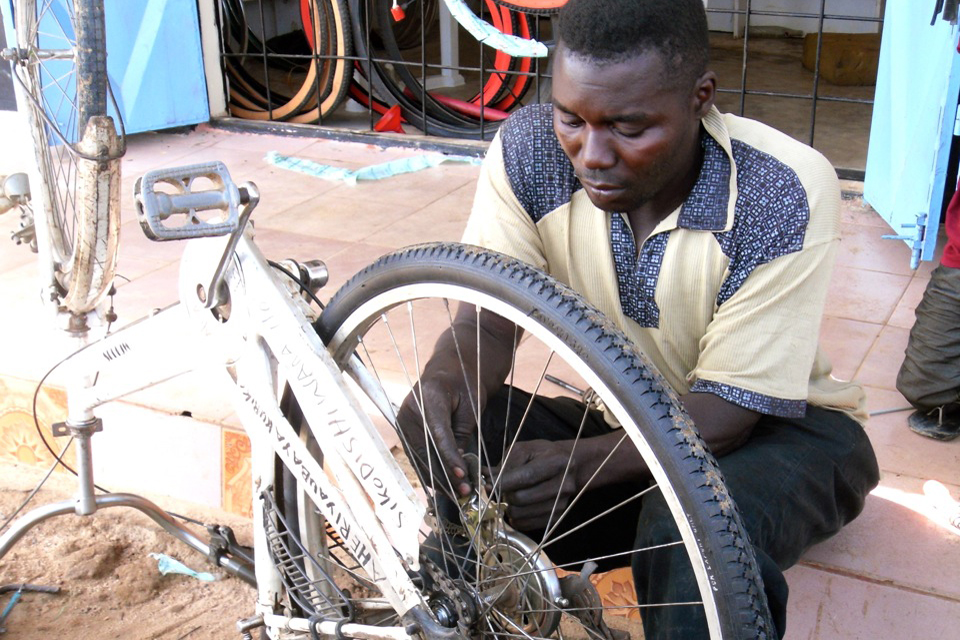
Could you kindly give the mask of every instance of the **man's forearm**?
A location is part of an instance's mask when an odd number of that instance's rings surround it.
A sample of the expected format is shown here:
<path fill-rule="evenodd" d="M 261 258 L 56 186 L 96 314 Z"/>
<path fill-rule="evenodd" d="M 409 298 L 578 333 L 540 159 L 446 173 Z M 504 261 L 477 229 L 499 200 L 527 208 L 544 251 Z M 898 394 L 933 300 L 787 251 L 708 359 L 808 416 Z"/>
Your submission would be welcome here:
<path fill-rule="evenodd" d="M 650 478 L 649 469 L 635 446 L 626 441 L 629 437 L 622 429 L 606 435 L 584 439 L 576 443 L 577 479 L 581 487 L 588 483 L 591 489 L 619 483 L 643 481 Z M 712 453 L 719 457 L 742 446 L 748 438 L 760 414 L 732 404 L 712 394 L 696 393 L 681 397 L 681 401 Z"/>
<path fill-rule="evenodd" d="M 441 336 L 425 369 L 424 376 L 442 374 L 454 377 L 460 383 L 469 385 L 470 394 L 476 394 L 478 378 L 484 398 L 497 392 L 509 373 L 513 360 L 514 346 L 521 334 L 515 324 L 488 312 L 483 312 L 478 316 L 474 308 L 463 306 L 458 312 L 452 327 Z"/>

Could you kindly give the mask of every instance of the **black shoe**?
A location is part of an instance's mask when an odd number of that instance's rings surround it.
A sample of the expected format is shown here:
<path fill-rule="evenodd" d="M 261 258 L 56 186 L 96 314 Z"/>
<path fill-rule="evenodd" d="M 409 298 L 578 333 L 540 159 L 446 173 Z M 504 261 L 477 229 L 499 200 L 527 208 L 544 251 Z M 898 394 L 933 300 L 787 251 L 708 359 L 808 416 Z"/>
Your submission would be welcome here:
<path fill-rule="evenodd" d="M 960 417 L 954 412 L 947 412 L 941 407 L 925 413 L 916 411 L 908 417 L 908 426 L 913 432 L 926 437 L 941 441 L 947 441 L 952 440 L 960 436 Z"/>

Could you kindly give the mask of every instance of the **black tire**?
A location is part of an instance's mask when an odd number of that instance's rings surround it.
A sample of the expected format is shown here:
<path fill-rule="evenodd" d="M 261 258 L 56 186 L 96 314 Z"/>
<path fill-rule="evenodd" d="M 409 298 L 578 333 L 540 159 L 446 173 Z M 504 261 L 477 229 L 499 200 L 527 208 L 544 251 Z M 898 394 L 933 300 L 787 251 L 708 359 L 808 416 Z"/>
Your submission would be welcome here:
<path fill-rule="evenodd" d="M 658 488 L 669 506 L 677 529 L 674 545 L 683 547 L 701 586 L 701 605 L 711 623 L 712 638 L 768 638 L 774 635 L 752 547 L 714 460 L 676 398 L 648 360 L 616 327 L 569 288 L 523 263 L 485 250 L 457 244 L 427 244 L 389 254 L 355 276 L 331 300 L 315 326 L 341 368 L 358 356 L 366 372 L 357 383 L 371 399 L 390 386 L 385 383 L 391 366 L 404 380 L 391 409 L 381 408 L 384 428 L 395 427 L 395 406 L 416 382 L 417 368 L 425 362 L 433 342 L 407 344 L 399 335 L 408 329 L 433 323 L 441 331 L 451 313 L 445 301 L 463 301 L 503 315 L 524 327 L 527 337 L 514 354 L 514 370 L 508 377 L 511 398 L 525 371 L 534 370 L 536 394 L 547 368 L 529 364 L 528 354 L 541 348 L 530 341 L 539 339 L 551 350 L 547 362 L 554 368 L 554 357 L 566 359 L 564 378 L 580 373 L 590 386 L 624 428 L 623 442 L 636 446 L 654 473 Z M 514 551 L 478 552 L 471 557 L 456 540 L 456 529 L 467 525 L 439 517 L 421 533 L 425 540 L 440 540 L 433 548 L 452 553 L 461 567 L 444 572 L 424 541 L 423 553 L 445 577 L 437 580 L 461 591 L 458 603 L 428 590 L 423 594 L 439 617 L 463 621 L 458 630 L 467 637 L 494 636 L 523 624 L 523 637 L 577 637 L 569 628 L 588 624 L 556 606 L 553 564 L 547 559 L 537 560 L 537 549 L 552 553 L 551 544 L 570 533 L 555 535 L 548 524 L 546 536 L 537 542 L 497 522 L 496 544 Z M 516 597 L 482 601 L 481 576 L 503 576 L 508 569 L 516 571 L 506 583 Z M 435 514 L 445 511 L 428 473 L 419 472 L 418 479 Z M 606 551 L 593 551 L 564 564 L 573 569 L 591 560 L 610 565 Z M 404 366 L 376 363 L 380 357 L 405 352 L 414 354 Z M 489 608 L 471 621 L 468 604 L 472 596 Z M 404 323 L 382 324 L 393 310 L 405 315 Z M 404 452 L 398 448 L 395 455 L 408 472 L 417 465 L 403 464 Z M 420 307 L 440 301 L 438 312 Z M 615 627 L 615 616 L 606 615 L 603 621 Z M 523 405 L 516 415 L 527 415 Z M 495 498 L 497 480 L 491 479 Z M 630 547 L 628 554 L 644 552 Z M 583 637 L 598 637 L 589 630 Z"/>
<path fill-rule="evenodd" d="M 17 45 L 22 56 L 16 72 L 25 93 L 38 168 L 32 189 L 34 204 L 39 204 L 38 237 L 48 255 L 50 298 L 58 300 L 62 307 L 74 314 L 84 314 L 97 306 L 111 287 L 115 270 L 119 229 L 119 161 L 124 145 L 107 113 L 108 91 L 103 0 L 75 0 L 72 5 L 44 0 L 16 0 Z M 51 52 L 72 51 L 72 57 L 50 57 Z"/>

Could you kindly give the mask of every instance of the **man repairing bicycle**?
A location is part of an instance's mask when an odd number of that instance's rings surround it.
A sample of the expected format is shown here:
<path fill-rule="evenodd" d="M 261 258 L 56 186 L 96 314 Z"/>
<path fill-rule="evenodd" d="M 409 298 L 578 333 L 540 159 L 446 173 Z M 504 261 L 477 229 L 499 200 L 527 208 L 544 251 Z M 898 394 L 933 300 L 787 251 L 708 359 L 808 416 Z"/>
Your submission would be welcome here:
<path fill-rule="evenodd" d="M 499 251 L 535 265 L 577 290 L 621 327 L 660 369 L 716 456 L 754 544 L 776 629 L 783 636 L 788 588 L 782 573 L 811 545 L 832 535 L 859 513 L 880 472 L 864 430 L 864 397 L 860 385 L 834 380 L 816 342 L 839 235 L 839 189 L 834 169 L 818 152 L 758 122 L 721 113 L 714 107 L 716 76 L 708 67 L 708 31 L 702 0 L 570 0 L 560 14 L 551 104 L 522 108 L 505 123 L 487 153 L 464 241 Z M 541 530 L 554 504 L 544 496 L 571 496 L 613 448 L 619 437 L 614 429 L 580 441 L 569 473 L 564 473 L 570 444 L 547 427 L 542 438 L 518 443 L 506 462 L 502 489 L 509 503 L 508 521 L 521 531 Z M 427 421 L 442 460 L 463 495 L 472 491 L 461 452 L 477 427 L 453 338 L 448 334 L 439 341 L 421 379 Z M 672 547 L 632 558 L 632 567 L 639 603 L 696 601 L 700 596 L 682 549 Z M 499 354 L 499 365 L 481 371 L 480 402 L 486 412 L 497 412 L 499 392 L 509 369 L 514 326 L 484 314 L 479 317 L 483 353 L 488 362 Z M 683 607 L 642 608 L 646 638 L 705 638 L 705 619 Z M 637 546 L 657 545 L 665 504 L 660 496 L 645 498 L 636 518 Z M 619 449 L 599 480 L 606 486 L 648 477 L 637 452 Z M 400 417 L 411 438 L 424 438 L 410 397 Z M 477 316 L 472 308 L 457 316 L 458 335 L 476 335 Z"/>

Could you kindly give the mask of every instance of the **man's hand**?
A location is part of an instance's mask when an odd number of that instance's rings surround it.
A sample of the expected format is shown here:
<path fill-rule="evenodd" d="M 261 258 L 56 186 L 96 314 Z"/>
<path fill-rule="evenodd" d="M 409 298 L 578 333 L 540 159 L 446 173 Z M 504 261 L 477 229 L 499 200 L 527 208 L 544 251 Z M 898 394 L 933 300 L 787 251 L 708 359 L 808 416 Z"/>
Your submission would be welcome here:
<path fill-rule="evenodd" d="M 505 461 L 501 464 L 499 487 L 501 499 L 508 504 L 507 519 L 510 524 L 521 531 L 541 530 L 556 522 L 558 517 L 564 512 L 579 490 L 577 456 L 571 457 L 574 441 L 557 441 L 534 440 L 516 443 Z"/>
<path fill-rule="evenodd" d="M 501 388 L 512 363 L 513 347 L 521 334 L 513 323 L 489 312 L 477 313 L 475 307 L 463 304 L 458 310 L 453 327 L 442 335 L 422 373 L 419 382 L 404 401 L 398 414 L 398 422 L 420 470 L 428 474 L 427 451 L 432 452 L 433 478 L 439 482 L 438 490 L 452 488 L 458 495 L 468 495 L 472 490 L 461 451 L 476 441 L 477 418 L 489 397 Z M 477 362 L 477 354 L 482 354 L 481 362 Z"/>
<path fill-rule="evenodd" d="M 433 468 L 433 477 L 438 480 L 443 488 L 447 488 L 444 478 L 449 479 L 456 494 L 467 495 L 472 489 L 466 478 L 466 465 L 460 452 L 476 434 L 476 410 L 477 398 L 467 396 L 462 373 L 458 385 L 454 374 L 443 372 L 421 379 L 420 383 L 405 399 L 398 414 L 398 422 L 422 472 L 428 473 L 428 452 L 434 452 L 432 465 L 440 464 L 440 469 Z"/>

